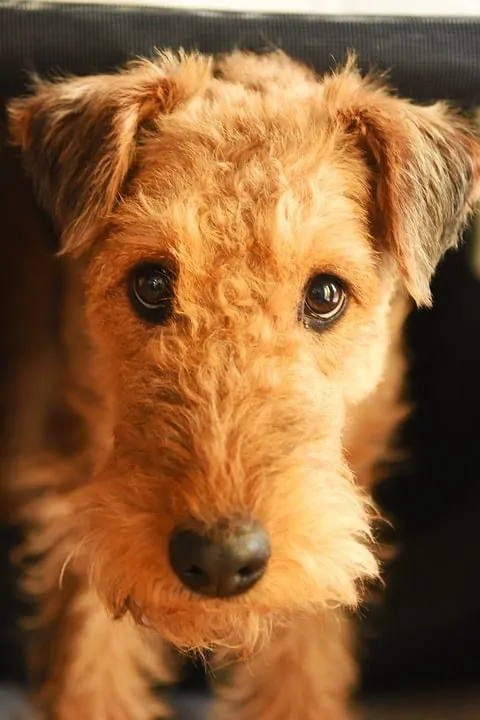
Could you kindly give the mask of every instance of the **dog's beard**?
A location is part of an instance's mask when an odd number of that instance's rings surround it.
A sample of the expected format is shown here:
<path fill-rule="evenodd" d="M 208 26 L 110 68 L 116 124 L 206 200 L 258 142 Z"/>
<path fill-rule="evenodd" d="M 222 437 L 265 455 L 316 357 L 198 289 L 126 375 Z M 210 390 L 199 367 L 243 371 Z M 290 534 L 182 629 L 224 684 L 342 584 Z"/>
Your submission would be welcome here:
<path fill-rule="evenodd" d="M 216 663 L 227 664 L 234 660 L 247 660 L 258 652 L 268 644 L 272 635 L 289 626 L 294 618 L 298 617 L 299 613 L 279 612 L 272 612 L 259 607 L 254 609 L 245 602 L 241 605 L 235 602 L 213 601 L 211 606 L 199 597 L 198 608 L 191 603 L 188 607 L 157 607 L 149 613 L 141 608 L 132 596 L 128 596 L 115 613 L 115 617 L 128 622 L 128 616 L 138 626 L 159 635 L 181 653 L 193 654 L 207 660 L 210 655 L 215 655 Z"/>
<path fill-rule="evenodd" d="M 378 570 L 370 530 L 372 511 L 368 498 L 357 488 L 347 467 L 342 465 L 334 471 L 326 469 L 323 454 L 317 462 L 317 456 L 305 457 L 278 472 L 263 492 L 245 494 L 246 498 L 254 498 L 255 505 L 241 509 L 258 519 L 271 535 L 273 552 L 264 578 L 247 594 L 226 600 L 195 595 L 181 584 L 168 564 L 167 543 L 176 517 L 193 516 L 213 508 L 212 515 L 229 516 L 238 508 L 234 491 L 215 496 L 213 488 L 205 501 L 205 482 L 201 496 L 191 490 L 201 484 L 193 482 L 175 485 L 175 495 L 170 491 L 170 506 L 157 509 L 153 505 L 137 507 L 132 503 L 143 496 L 141 478 L 136 478 L 137 494 L 132 497 L 131 484 L 110 476 L 86 488 L 79 499 L 77 514 L 79 550 L 76 560 L 81 564 L 80 573 L 87 575 L 113 617 L 132 616 L 136 623 L 149 628 L 182 651 L 206 652 L 220 647 L 249 655 L 264 644 L 272 632 L 293 617 L 334 607 L 354 607 L 362 598 L 362 582 L 376 576 Z M 146 488 L 155 488 L 155 497 L 165 505 L 167 497 L 147 477 Z"/>

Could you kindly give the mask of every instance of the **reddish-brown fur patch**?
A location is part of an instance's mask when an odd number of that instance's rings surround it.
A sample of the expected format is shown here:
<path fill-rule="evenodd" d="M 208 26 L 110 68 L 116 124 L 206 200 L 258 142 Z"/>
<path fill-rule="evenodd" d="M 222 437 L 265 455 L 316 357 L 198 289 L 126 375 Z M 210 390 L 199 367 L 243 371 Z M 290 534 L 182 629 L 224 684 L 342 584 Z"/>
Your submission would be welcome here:
<path fill-rule="evenodd" d="M 408 306 L 406 290 L 419 302 L 429 303 L 429 281 L 442 254 L 456 243 L 477 190 L 479 145 L 465 123 L 441 105 L 425 110 L 393 97 L 373 79 L 361 79 L 352 65 L 323 81 L 279 53 L 264 57 L 235 54 L 217 62 L 199 55 L 162 56 L 153 62 L 142 61 L 118 74 L 38 84 L 33 95 L 10 105 L 12 136 L 21 149 L 39 199 L 60 228 L 68 290 L 64 320 L 63 401 L 84 429 L 84 442 L 64 461 L 53 458 L 31 464 L 15 482 L 32 496 L 19 515 L 36 523 L 27 541 L 29 551 L 49 550 L 29 575 L 29 591 L 40 600 L 39 626 L 57 632 L 40 702 L 50 718 L 107 720 L 146 720 L 156 713 L 140 675 L 158 676 L 163 668 L 141 653 L 143 632 L 155 644 L 161 637 L 182 650 L 216 651 L 219 658 L 247 658 L 236 687 L 247 703 L 230 698 L 226 713 L 247 720 L 339 720 L 347 711 L 346 698 L 355 674 L 344 641 L 342 613 L 362 601 L 362 585 L 379 573 L 370 527 L 373 512 L 368 492 L 395 427 L 406 411 L 397 401 L 404 366 L 400 330 Z M 273 551 L 266 575 L 249 593 L 227 601 L 196 596 L 181 585 L 169 566 L 168 541 L 173 528 L 193 520 L 208 524 L 237 515 L 251 517 L 268 531 Z M 174 319 L 163 327 L 148 326 L 132 311 L 126 285 L 132 267 L 145 260 L 167 263 L 176 272 Z M 319 335 L 304 327 L 299 311 L 308 279 L 316 272 L 337 275 L 349 291 L 347 312 L 335 326 Z M 105 647 L 112 648 L 114 663 L 105 663 Z M 282 687 L 273 702 L 271 680 Z"/>

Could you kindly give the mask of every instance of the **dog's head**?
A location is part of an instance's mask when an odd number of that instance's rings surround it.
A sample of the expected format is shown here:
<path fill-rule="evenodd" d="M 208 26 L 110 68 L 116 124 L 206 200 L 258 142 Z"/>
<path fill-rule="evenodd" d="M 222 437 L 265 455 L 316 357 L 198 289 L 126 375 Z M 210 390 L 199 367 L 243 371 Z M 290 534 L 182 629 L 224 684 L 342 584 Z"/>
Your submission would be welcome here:
<path fill-rule="evenodd" d="M 456 243 L 478 189 L 480 146 L 463 121 L 440 104 L 426 109 L 392 97 L 376 80 L 360 78 L 353 65 L 322 80 L 280 54 L 258 57 L 238 53 L 217 62 L 199 55 L 161 56 L 153 62 L 141 61 L 116 74 L 38 84 L 33 95 L 10 106 L 11 127 L 41 201 L 59 226 L 63 252 L 74 256 L 82 280 L 84 320 L 94 352 L 98 386 L 107 399 L 111 448 L 75 496 L 82 554 L 100 593 L 115 614 L 127 609 L 181 647 L 205 647 L 219 644 L 252 647 L 274 620 L 318 605 L 356 605 L 360 580 L 376 575 L 377 567 L 370 544 L 368 506 L 349 469 L 342 440 L 352 409 L 370 396 L 381 380 L 388 346 L 391 303 L 404 285 L 418 303 L 430 303 L 430 279 L 441 256 Z"/>

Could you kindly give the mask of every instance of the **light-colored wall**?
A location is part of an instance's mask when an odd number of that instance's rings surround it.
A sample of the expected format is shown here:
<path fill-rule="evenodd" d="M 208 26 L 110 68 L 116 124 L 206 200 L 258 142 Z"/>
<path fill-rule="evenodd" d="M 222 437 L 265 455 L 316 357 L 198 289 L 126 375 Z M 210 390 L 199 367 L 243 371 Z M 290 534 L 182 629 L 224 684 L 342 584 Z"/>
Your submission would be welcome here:
<path fill-rule="evenodd" d="M 480 16 L 480 0 L 139 0 L 100 0 L 105 2 L 148 5 L 169 7 L 220 10 L 238 10 L 262 12 L 285 12 L 308 13 L 349 14 L 414 15 L 460 15 Z M 70 0 L 76 2 L 81 1 L 89 2 L 93 0 Z"/>

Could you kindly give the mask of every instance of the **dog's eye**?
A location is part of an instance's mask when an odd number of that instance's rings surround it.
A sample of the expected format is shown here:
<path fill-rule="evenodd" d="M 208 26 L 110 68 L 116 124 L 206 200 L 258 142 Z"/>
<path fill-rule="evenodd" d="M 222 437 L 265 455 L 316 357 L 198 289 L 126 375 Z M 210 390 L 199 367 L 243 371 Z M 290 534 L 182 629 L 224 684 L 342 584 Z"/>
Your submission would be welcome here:
<path fill-rule="evenodd" d="M 173 272 L 168 268 L 160 264 L 148 263 L 137 266 L 130 275 L 129 290 L 130 301 L 134 309 L 141 318 L 149 322 L 157 324 L 163 324 L 169 319 L 173 311 L 174 279 Z"/>
<path fill-rule="evenodd" d="M 318 274 L 311 278 L 306 287 L 303 304 L 302 318 L 305 326 L 314 330 L 320 331 L 331 325 L 334 322 L 342 315 L 346 307 L 347 301 L 347 293 L 344 285 L 341 280 L 332 275 Z"/>

